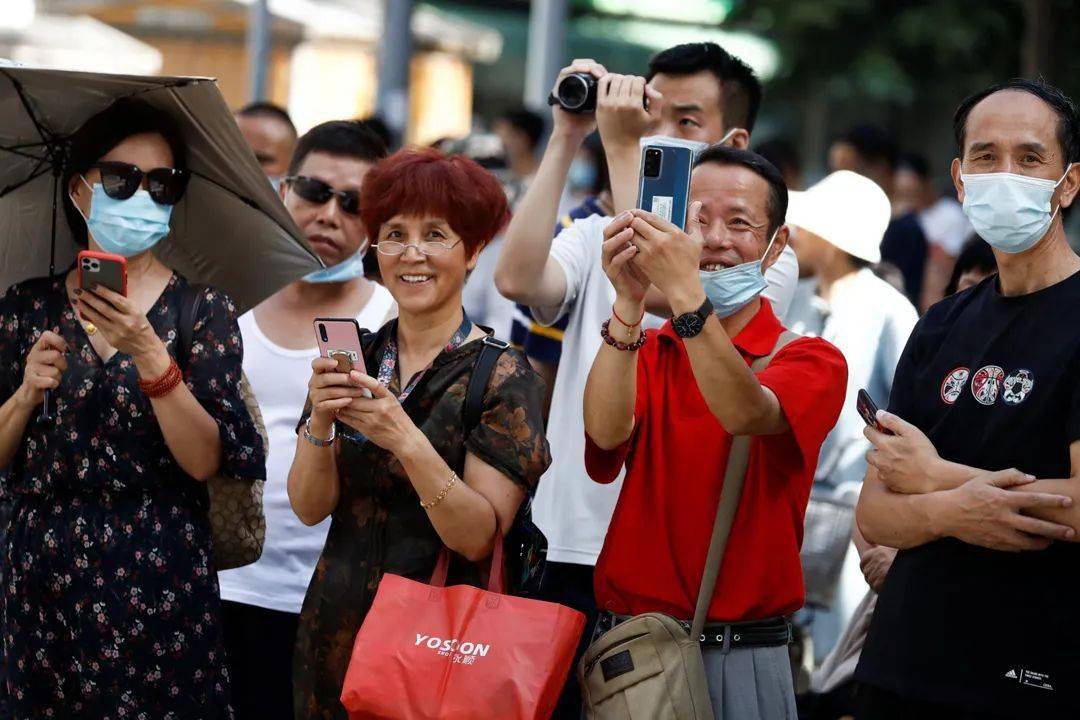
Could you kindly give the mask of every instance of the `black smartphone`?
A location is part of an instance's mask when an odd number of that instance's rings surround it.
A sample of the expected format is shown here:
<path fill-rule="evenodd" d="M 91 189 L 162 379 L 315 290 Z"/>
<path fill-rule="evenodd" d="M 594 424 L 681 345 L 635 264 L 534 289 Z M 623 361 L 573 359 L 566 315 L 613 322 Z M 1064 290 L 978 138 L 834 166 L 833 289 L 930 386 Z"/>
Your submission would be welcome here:
<path fill-rule="evenodd" d="M 860 389 L 857 398 L 857 407 L 858 411 L 868 426 L 874 427 L 878 431 L 887 435 L 893 435 L 894 433 L 882 426 L 877 420 L 878 407 L 874 401 L 865 389 Z"/>

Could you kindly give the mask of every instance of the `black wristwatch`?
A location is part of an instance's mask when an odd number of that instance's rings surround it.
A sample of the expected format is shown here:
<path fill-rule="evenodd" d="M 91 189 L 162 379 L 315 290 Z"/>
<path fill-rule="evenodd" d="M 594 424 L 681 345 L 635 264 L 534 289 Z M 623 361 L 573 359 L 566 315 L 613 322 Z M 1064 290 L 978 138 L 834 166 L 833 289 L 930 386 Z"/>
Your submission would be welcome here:
<path fill-rule="evenodd" d="M 706 298 L 703 304 L 695 311 L 676 316 L 672 321 L 674 331 L 680 338 L 687 339 L 692 338 L 700 334 L 703 330 L 707 319 L 714 311 L 714 307 L 710 300 Z"/>

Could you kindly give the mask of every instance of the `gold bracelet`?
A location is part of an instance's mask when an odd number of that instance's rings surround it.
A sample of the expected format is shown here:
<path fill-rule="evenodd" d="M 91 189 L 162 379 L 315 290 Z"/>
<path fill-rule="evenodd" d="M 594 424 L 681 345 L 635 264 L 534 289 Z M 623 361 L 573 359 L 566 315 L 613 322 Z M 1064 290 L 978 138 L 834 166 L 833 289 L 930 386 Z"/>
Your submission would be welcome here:
<path fill-rule="evenodd" d="M 420 501 L 420 504 L 423 509 L 428 510 L 436 506 L 444 500 L 450 490 L 459 480 L 458 476 L 455 472 L 451 470 L 450 479 L 435 499 L 429 502 Z"/>

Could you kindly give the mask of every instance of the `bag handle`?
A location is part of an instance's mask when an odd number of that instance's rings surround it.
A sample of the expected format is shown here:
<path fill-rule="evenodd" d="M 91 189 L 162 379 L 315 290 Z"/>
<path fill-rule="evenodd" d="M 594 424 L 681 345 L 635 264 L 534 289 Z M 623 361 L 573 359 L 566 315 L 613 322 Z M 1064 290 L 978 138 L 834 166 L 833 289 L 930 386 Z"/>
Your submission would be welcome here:
<path fill-rule="evenodd" d="M 711 603 L 730 532 L 740 500 L 749 461 L 750 436 L 735 436 L 732 441 L 719 503 L 697 600 L 691 631 L 691 638 L 700 638 L 706 622 L 708 610 Z M 765 369 L 776 354 L 787 345 L 802 336 L 785 329 L 779 336 L 773 349 L 768 355 L 755 359 L 750 367 L 753 372 L 758 373 Z"/>
<path fill-rule="evenodd" d="M 182 298 L 179 313 L 177 332 L 177 343 L 175 347 L 176 359 L 179 368 L 186 374 L 190 352 L 193 342 L 194 326 L 202 301 L 205 289 L 209 286 L 201 283 L 188 283 Z"/>
<path fill-rule="evenodd" d="M 501 594 L 506 594 L 504 577 L 503 538 L 501 531 L 496 530 L 495 539 L 491 561 L 491 570 L 489 576 L 488 591 Z M 447 579 L 451 552 L 444 545 L 440 552 L 432 575 L 429 584 L 435 587 L 445 587 Z"/>

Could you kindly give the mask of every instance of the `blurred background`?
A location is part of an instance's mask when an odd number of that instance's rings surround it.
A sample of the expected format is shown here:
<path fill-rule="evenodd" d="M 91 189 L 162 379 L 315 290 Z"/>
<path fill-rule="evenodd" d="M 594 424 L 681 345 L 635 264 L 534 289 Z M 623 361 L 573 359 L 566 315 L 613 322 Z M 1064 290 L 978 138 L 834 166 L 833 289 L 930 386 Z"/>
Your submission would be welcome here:
<path fill-rule="evenodd" d="M 558 68 L 574 57 L 594 57 L 615 72 L 643 73 L 650 54 L 679 42 L 714 40 L 749 63 L 766 83 L 766 95 L 754 142 L 781 137 L 797 148 L 806 182 L 821 177 L 831 141 L 855 123 L 875 123 L 892 133 L 901 149 L 925 156 L 935 182 L 944 183 L 952 154 L 951 111 L 963 96 L 997 79 L 1039 75 L 1080 96 L 1080 23 L 1072 0 L 613 0 L 139 0 L 0 0 L 0 56 L 26 64 L 143 74 L 215 76 L 228 103 L 235 108 L 260 98 L 287 107 L 301 132 L 324 119 L 380 116 L 402 141 L 425 144 L 487 130 L 501 113 L 524 104 L 548 115 L 544 101 Z"/>

